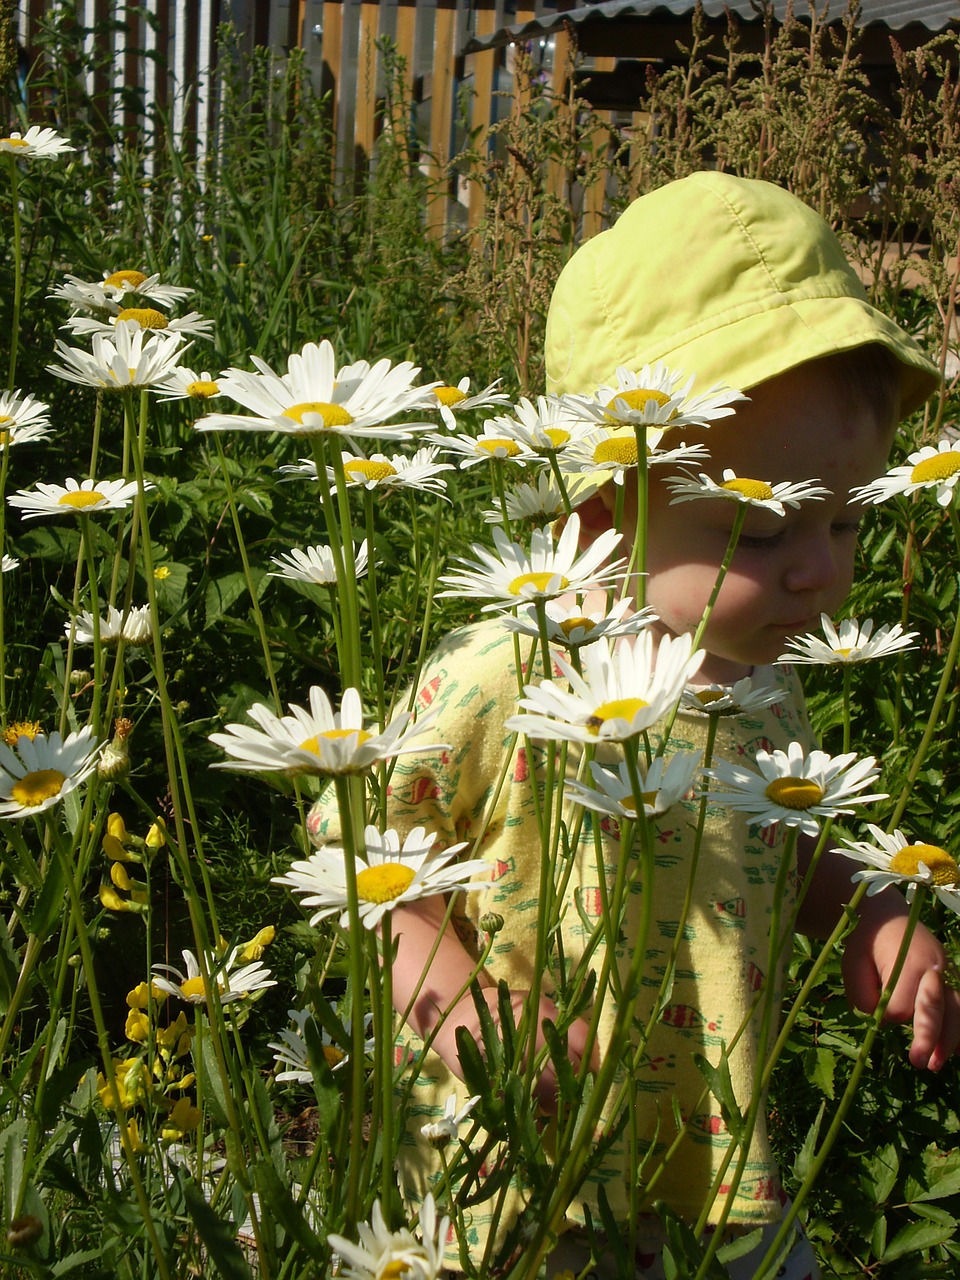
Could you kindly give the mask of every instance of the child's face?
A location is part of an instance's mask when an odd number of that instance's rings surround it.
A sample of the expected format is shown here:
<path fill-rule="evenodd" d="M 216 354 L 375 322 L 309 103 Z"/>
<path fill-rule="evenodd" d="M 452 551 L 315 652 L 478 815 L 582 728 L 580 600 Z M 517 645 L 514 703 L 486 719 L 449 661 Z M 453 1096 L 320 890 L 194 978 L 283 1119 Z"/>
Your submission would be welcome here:
<path fill-rule="evenodd" d="M 701 434 L 712 456 L 703 469 L 719 482 L 724 468 L 732 468 L 736 475 L 774 483 L 813 480 L 831 490 L 831 496 L 787 509 L 784 517 L 756 508 L 749 511 L 734 558 L 724 581 L 702 644 L 708 654 L 700 678 L 725 683 L 747 674 L 752 666 L 776 661 L 790 636 L 817 629 L 821 611 L 833 615 L 843 602 L 851 586 L 862 506 L 849 501 L 849 490 L 883 473 L 892 438 L 892 427 L 878 424 L 874 410 L 845 391 L 834 374 L 814 364 L 793 370 L 754 389 L 735 415 Z M 735 518 L 736 504 L 728 499 L 700 499 L 670 506 L 670 494 L 655 468 L 651 474 L 647 598 L 668 633 L 694 632 L 710 596 Z"/>

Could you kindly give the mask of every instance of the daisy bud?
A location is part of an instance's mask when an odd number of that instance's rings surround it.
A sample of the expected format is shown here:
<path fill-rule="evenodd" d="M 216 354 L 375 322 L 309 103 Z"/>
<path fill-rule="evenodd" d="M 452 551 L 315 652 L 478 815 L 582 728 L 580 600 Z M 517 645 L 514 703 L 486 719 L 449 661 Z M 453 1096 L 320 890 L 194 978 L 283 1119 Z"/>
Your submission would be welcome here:
<path fill-rule="evenodd" d="M 479 926 L 482 931 L 493 936 L 498 933 L 503 929 L 505 921 L 502 914 L 494 912 L 486 912 L 479 918 Z"/>
<path fill-rule="evenodd" d="M 133 722 L 124 718 L 120 718 L 115 721 L 115 732 L 113 740 L 104 749 L 97 766 L 98 775 L 105 780 L 115 781 L 125 776 L 129 771 L 129 749 L 127 741 L 133 728 Z"/>
<path fill-rule="evenodd" d="M 31 1214 L 25 1214 L 13 1220 L 10 1224 L 7 1234 L 7 1243 L 14 1248 L 26 1248 L 37 1242 L 43 1234 L 43 1224 L 39 1218 Z"/>

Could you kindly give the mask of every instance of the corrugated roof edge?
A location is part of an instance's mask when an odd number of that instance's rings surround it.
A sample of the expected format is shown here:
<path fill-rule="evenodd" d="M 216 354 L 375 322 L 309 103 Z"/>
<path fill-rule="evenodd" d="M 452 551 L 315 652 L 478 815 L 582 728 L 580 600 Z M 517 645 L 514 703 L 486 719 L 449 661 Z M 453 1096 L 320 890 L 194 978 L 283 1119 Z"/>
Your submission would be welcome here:
<path fill-rule="evenodd" d="M 470 38 L 462 48 L 461 55 L 467 55 L 513 43 L 551 35 L 569 22 L 575 26 L 629 16 L 648 17 L 662 10 L 674 17 L 680 17 L 693 12 L 694 4 L 689 0 L 622 0 L 606 0 L 602 3 L 586 5 L 560 13 L 506 26 L 487 36 Z M 860 26 L 882 25 L 898 30 L 916 23 L 932 32 L 941 31 L 960 18 L 960 5 L 954 0 L 930 0 L 918 4 L 909 0 L 861 0 Z M 708 17 L 721 17 L 727 8 L 747 22 L 760 20 L 757 7 L 747 0 L 704 0 L 704 10 Z M 786 0 L 774 0 L 774 13 L 779 18 L 784 17 L 787 7 Z M 836 21 L 847 9 L 838 5 Z M 802 11 L 795 14 L 802 19 Z"/>

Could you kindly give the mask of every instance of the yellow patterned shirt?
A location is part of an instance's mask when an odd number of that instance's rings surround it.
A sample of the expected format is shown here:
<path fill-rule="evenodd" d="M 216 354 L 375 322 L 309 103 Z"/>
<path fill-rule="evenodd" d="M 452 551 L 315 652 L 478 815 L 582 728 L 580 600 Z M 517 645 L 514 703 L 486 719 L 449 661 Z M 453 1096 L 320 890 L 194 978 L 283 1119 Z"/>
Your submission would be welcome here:
<path fill-rule="evenodd" d="M 728 1062 L 735 1096 L 745 1112 L 758 1070 L 756 1000 L 768 962 L 771 911 L 784 838 L 782 826 L 748 829 L 744 815 L 710 804 L 674 979 L 665 1007 L 628 1080 L 630 1122 L 568 1209 L 567 1226 L 584 1222 L 586 1205 L 596 1221 L 598 1185 L 621 1221 L 634 1205 L 648 1213 L 638 1186 L 677 1136 L 676 1114 L 686 1123 L 679 1146 L 658 1176 L 651 1199 L 664 1200 L 688 1222 L 698 1218 L 731 1141 L 719 1108 L 692 1059 L 697 1052 L 716 1063 L 725 1046 L 743 1029 Z M 429 737 L 451 745 L 440 753 L 399 757 L 392 776 L 388 823 L 402 833 L 419 824 L 439 834 L 438 846 L 481 838 L 475 854 L 488 862 L 490 888 L 462 895 L 454 922 L 467 950 L 479 957 L 483 941 L 477 921 L 488 910 L 504 916 L 487 966 L 490 978 L 521 990 L 530 986 L 540 889 L 540 842 L 534 786 L 541 770 L 503 725 L 518 707 L 513 638 L 496 619 L 453 633 L 440 645 L 425 668 L 417 701 L 418 710 L 438 712 Z M 655 898 L 637 1013 L 642 1023 L 651 1012 L 678 927 L 691 870 L 698 805 L 685 800 L 654 820 Z M 578 962 L 615 879 L 621 855 L 617 821 L 586 811 L 564 895 L 561 932 L 567 971 Z M 404 1196 L 417 1204 L 441 1176 L 439 1156 L 420 1134 L 421 1125 L 440 1115 L 451 1093 L 465 1101 L 465 1087 L 407 1026 L 398 1027 L 398 1057 L 418 1064 L 399 1167 Z M 756 713 L 720 717 L 714 756 L 751 765 L 758 749 L 784 749 L 791 740 L 815 746 L 797 677 L 788 666 L 757 670 L 755 681 L 781 690 L 782 700 Z M 734 1195 L 728 1222 L 748 1228 L 781 1216 L 780 1187 L 761 1112 L 742 1179 Z M 670 750 L 704 750 L 708 716 L 681 712 L 671 732 Z M 635 882 L 615 954 L 621 974 L 629 968 L 639 927 L 642 890 Z M 310 815 L 311 837 L 320 845 L 336 837 L 335 804 L 324 796 Z M 478 1255 L 486 1239 L 492 1200 L 467 1211 L 468 1241 Z M 598 1025 L 601 1056 L 608 1042 L 617 1006 L 608 992 Z M 523 1210 L 527 1196 L 515 1187 L 500 1221 L 509 1225 Z M 602 880 L 596 853 L 593 822 L 602 828 Z M 780 918 L 787 919 L 796 887 L 792 874 Z M 715 1222 L 727 1197 L 723 1182 L 710 1214 Z M 605 955 L 602 942 L 588 963 L 599 972 Z M 576 772 L 579 752 L 568 758 L 568 774 Z M 612 1093 L 627 1079 L 622 1066 Z"/>

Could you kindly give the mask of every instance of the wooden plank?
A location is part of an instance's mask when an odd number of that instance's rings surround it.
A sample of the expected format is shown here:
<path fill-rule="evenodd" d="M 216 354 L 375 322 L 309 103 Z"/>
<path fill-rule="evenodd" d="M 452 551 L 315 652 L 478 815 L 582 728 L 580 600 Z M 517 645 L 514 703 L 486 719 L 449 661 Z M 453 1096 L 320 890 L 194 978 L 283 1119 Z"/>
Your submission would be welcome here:
<path fill-rule="evenodd" d="M 401 0 L 394 9 L 395 27 L 393 38 L 402 79 L 400 84 L 388 85 L 389 103 L 389 128 L 407 164 L 411 163 L 409 142 L 411 129 L 410 106 L 413 100 L 416 75 L 415 66 L 416 28 L 418 17 L 418 7 L 415 0 Z"/>
<path fill-rule="evenodd" d="M 357 165 L 361 166 L 371 158 L 375 135 L 378 51 L 376 47 L 379 19 L 379 4 L 374 0 L 366 0 L 360 7 L 360 31 L 357 72 L 357 90 L 355 116 L 354 147 Z"/>
<path fill-rule="evenodd" d="M 568 81 L 572 67 L 572 41 L 570 31 L 566 27 L 556 32 L 554 39 L 553 65 L 551 73 L 551 90 L 554 98 L 558 121 L 562 125 L 570 123 L 570 108 L 568 100 Z M 553 195 L 562 196 L 570 182 L 570 175 L 564 165 L 558 160 L 552 159 L 548 163 L 546 181 L 548 191 Z"/>
<path fill-rule="evenodd" d="M 437 238 L 442 238 L 445 230 L 448 197 L 445 180 L 445 172 L 450 154 L 450 142 L 453 113 L 454 63 L 455 58 L 454 37 L 456 22 L 456 10 L 454 0 L 443 0 L 437 6 L 435 22 L 429 150 L 427 161 L 427 171 L 430 182 L 426 222 L 428 233 Z"/>
<path fill-rule="evenodd" d="M 322 29 L 322 51 L 321 92 L 330 95 L 330 125 L 335 137 L 339 120 L 338 103 L 340 88 L 340 71 L 343 53 L 343 6 L 340 0 L 326 0 L 323 6 Z"/>
<path fill-rule="evenodd" d="M 468 74 L 472 71 L 474 80 L 471 107 L 471 131 L 473 135 L 472 144 L 480 151 L 485 151 L 488 146 L 487 134 L 493 118 L 493 90 L 496 61 L 499 55 L 499 50 L 490 49 L 471 56 L 468 67 Z M 474 6 L 475 18 L 474 36 L 481 37 L 493 33 L 497 19 L 495 0 L 478 0 Z M 472 229 L 477 226 L 483 211 L 484 191 L 481 183 L 473 182 L 470 189 L 468 211 L 468 227 Z"/>
<path fill-rule="evenodd" d="M 584 207 L 583 232 L 585 238 L 595 235 L 602 229 L 607 187 L 607 168 L 604 164 L 598 177 L 585 192 Z M 609 132 L 600 122 L 592 132 L 591 140 L 593 148 L 600 149 L 608 146 Z M 612 71 L 617 63 L 615 57 L 599 57 L 594 60 L 594 69 L 599 72 Z M 611 113 L 598 113 L 602 119 L 612 122 Z"/>

